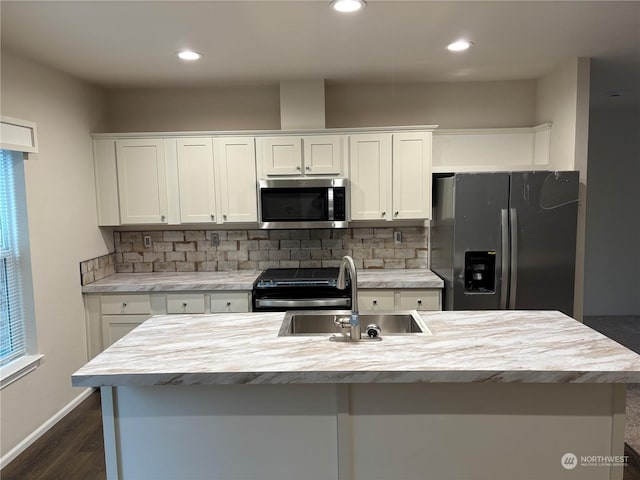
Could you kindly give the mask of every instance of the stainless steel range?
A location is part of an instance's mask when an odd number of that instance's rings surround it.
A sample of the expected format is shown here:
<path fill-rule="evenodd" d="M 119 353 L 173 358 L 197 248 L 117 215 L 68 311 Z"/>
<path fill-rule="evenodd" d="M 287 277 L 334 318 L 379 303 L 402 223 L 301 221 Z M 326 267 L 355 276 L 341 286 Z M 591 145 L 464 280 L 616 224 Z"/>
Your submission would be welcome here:
<path fill-rule="evenodd" d="M 350 287 L 340 291 L 337 287 L 338 268 L 299 268 L 297 269 L 266 269 L 255 281 L 253 287 L 253 311 L 313 310 L 351 308 L 351 300 Z"/>

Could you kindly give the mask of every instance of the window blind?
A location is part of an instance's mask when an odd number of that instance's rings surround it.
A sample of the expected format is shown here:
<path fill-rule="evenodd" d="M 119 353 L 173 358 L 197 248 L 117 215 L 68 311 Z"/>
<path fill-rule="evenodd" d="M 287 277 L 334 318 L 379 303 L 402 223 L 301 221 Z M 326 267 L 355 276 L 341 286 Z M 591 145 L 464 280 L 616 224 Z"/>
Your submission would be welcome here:
<path fill-rule="evenodd" d="M 0 365 L 4 365 L 26 354 L 26 343 L 22 296 L 22 284 L 20 272 L 21 259 L 20 254 L 20 239 L 17 219 L 15 169 L 16 162 L 22 161 L 17 154 L 5 150 L 0 150 Z"/>

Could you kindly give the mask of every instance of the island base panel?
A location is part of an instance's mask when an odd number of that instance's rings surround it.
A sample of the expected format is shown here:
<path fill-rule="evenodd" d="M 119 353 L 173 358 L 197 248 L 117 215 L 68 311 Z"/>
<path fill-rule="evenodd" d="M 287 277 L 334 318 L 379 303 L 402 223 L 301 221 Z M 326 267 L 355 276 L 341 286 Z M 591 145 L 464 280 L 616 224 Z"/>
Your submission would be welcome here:
<path fill-rule="evenodd" d="M 523 384 L 510 383 L 426 384 L 209 385 L 193 386 L 103 387 L 105 432 L 109 479 L 136 479 L 185 478 L 215 480 L 316 480 L 371 480 L 436 478 L 440 480 L 469 479 L 486 480 L 540 479 L 622 480 L 622 467 L 580 465 L 581 456 L 624 455 L 624 385 L 596 384 Z M 573 471 L 562 467 L 561 457 L 568 452 L 577 455 L 578 465 Z"/>

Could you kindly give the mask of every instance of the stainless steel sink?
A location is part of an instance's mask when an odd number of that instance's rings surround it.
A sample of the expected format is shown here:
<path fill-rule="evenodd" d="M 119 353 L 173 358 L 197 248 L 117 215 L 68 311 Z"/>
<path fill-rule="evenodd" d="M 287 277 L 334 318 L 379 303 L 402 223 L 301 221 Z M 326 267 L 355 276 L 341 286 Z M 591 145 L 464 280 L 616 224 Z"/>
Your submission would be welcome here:
<path fill-rule="evenodd" d="M 286 312 L 278 336 L 329 336 L 333 334 L 344 335 L 344 329 L 335 324 L 334 319 L 339 318 L 348 318 L 351 314 L 351 310 L 326 310 L 322 311 L 292 311 Z M 363 336 L 366 336 L 366 326 L 373 323 L 381 328 L 380 336 L 417 335 L 433 335 L 415 309 L 410 311 L 380 312 L 360 312 L 359 316 L 362 327 Z"/>

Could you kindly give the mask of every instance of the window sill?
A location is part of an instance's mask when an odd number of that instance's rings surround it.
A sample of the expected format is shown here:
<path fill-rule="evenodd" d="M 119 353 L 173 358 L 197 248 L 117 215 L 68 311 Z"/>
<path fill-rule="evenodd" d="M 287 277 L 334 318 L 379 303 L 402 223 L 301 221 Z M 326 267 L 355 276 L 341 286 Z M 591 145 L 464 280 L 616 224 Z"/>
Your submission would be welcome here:
<path fill-rule="evenodd" d="M 0 391 L 7 386 L 33 371 L 40 365 L 41 359 L 45 356 L 42 354 L 38 354 L 34 355 L 26 355 L 4 366 L 0 367 Z"/>

